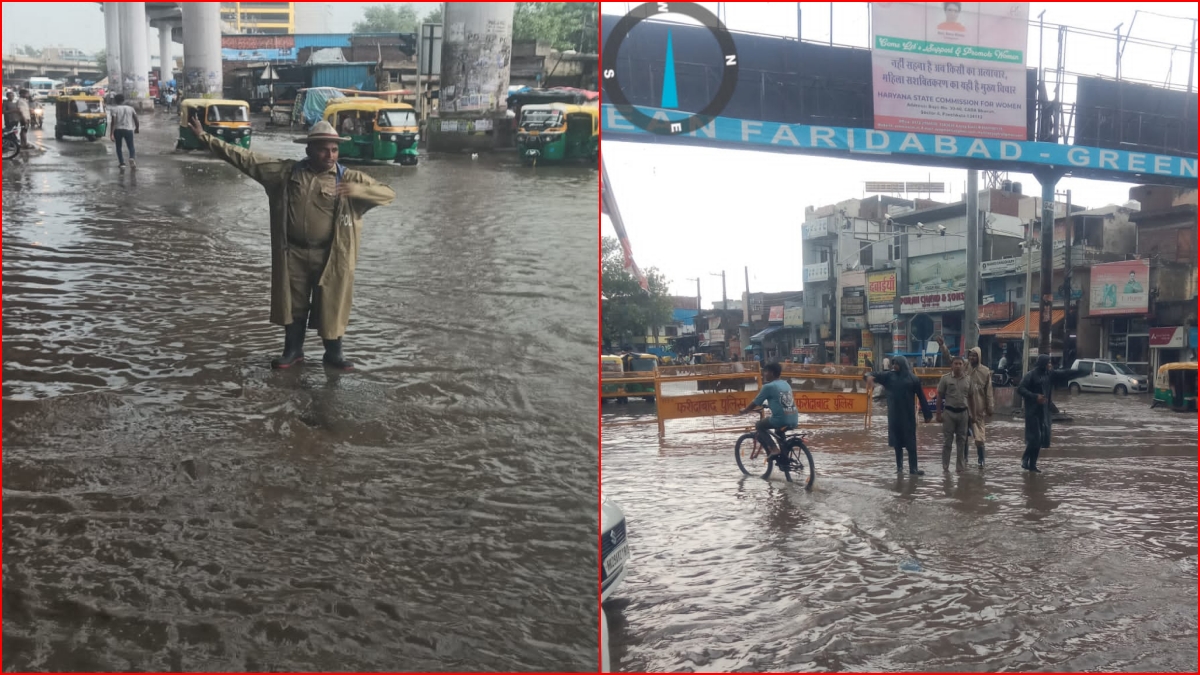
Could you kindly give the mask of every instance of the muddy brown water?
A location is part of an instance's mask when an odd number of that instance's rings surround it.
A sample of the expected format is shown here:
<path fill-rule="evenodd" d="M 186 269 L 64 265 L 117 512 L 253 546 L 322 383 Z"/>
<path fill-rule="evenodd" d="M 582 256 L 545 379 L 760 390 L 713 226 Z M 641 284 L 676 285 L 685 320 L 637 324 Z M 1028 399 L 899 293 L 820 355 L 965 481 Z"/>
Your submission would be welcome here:
<path fill-rule="evenodd" d="M 282 328 L 268 323 L 269 248 L 267 201 L 260 186 L 212 157 L 172 152 L 176 117 L 149 117 L 137 137 L 139 169 L 119 173 L 110 142 L 54 141 L 50 108 L 45 131 L 32 136 L 44 149 L 5 163 L 3 174 L 3 544 L 4 670 L 547 670 L 595 670 L 597 661 L 595 346 L 597 173 L 593 167 L 521 168 L 512 154 L 479 157 L 422 156 L 420 167 L 370 166 L 365 171 L 396 188 L 397 202 L 367 214 L 346 352 L 360 371 L 342 376 L 323 371 L 316 333 L 309 336 L 310 366 L 272 373 L 268 361 L 282 348 Z M 280 157 L 300 157 L 291 133 L 259 130 L 252 148 Z"/>
<path fill-rule="evenodd" d="M 927 670 L 1004 671 L 1196 671 L 1197 630 L 1197 416 L 1150 409 L 1147 397 L 1065 396 L 1055 399 L 1075 420 L 1054 426 L 1053 445 L 1038 462 L 1045 472 L 1037 477 L 1020 469 L 1022 420 L 998 417 L 990 424 L 987 469 L 944 477 L 940 463 L 942 435 L 936 425 L 920 426 L 920 462 L 927 476 L 896 478 L 881 405 L 870 429 L 864 431 L 861 417 L 801 416 L 818 425 L 809 438 L 817 475 L 811 492 L 774 474 L 770 481 L 741 476 L 732 454 L 738 417 L 667 421 L 668 436 L 660 446 L 650 405 L 604 406 L 602 493 L 625 510 L 632 556 L 626 580 L 606 607 L 614 671 L 894 671 Z"/>

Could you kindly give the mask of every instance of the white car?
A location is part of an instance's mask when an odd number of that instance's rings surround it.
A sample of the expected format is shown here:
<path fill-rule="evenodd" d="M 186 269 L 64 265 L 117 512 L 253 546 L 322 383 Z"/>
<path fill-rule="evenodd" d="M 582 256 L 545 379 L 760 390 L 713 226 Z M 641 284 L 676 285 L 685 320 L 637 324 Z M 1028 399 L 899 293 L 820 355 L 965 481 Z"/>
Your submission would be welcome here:
<path fill-rule="evenodd" d="M 605 499 L 602 504 L 601 527 L 602 555 L 601 580 L 602 602 L 607 601 L 625 576 L 626 564 L 631 556 L 626 536 L 626 522 L 624 513 L 616 503 Z"/>
<path fill-rule="evenodd" d="M 1084 391 L 1099 392 L 1110 392 L 1121 396 L 1131 393 L 1145 393 L 1148 389 L 1148 378 L 1132 371 L 1126 364 L 1095 359 L 1077 359 L 1071 368 L 1082 371 L 1080 375 L 1069 382 L 1068 387 L 1071 394 L 1078 394 Z"/>

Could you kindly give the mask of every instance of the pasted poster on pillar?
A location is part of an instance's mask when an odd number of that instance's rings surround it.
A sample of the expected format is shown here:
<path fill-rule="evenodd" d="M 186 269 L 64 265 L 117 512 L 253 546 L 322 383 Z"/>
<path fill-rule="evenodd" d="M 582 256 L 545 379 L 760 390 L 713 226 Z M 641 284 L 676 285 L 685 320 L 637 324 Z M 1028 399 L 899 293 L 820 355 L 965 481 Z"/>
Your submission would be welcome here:
<path fill-rule="evenodd" d="M 875 129 L 986 138 L 1022 140 L 1027 139 L 1025 54 L 1027 47 L 1029 3 L 899 3 L 871 3 L 874 122 Z"/>
<path fill-rule="evenodd" d="M 1149 286 L 1149 260 L 1135 260 L 1094 265 L 1091 269 L 1090 283 L 1091 291 L 1089 316 L 1144 314 L 1148 312 Z"/>

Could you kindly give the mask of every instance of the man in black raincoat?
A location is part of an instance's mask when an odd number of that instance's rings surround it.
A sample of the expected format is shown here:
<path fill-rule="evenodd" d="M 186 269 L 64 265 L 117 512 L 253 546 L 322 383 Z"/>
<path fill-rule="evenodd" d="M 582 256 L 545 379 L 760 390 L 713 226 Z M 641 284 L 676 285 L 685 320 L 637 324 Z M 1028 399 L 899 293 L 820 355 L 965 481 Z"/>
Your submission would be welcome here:
<path fill-rule="evenodd" d="M 902 356 L 896 356 L 892 361 L 890 371 L 867 373 L 863 378 L 869 381 L 873 379 L 886 391 L 888 414 L 888 443 L 895 451 L 898 473 L 903 473 L 903 451 L 907 449 L 910 475 L 924 475 L 924 471 L 917 469 L 917 427 L 914 396 L 919 400 L 925 423 L 929 423 L 932 418 L 932 413 L 919 379 L 912 372 L 906 358 Z"/>
<path fill-rule="evenodd" d="M 1055 409 L 1051 399 L 1053 387 L 1057 384 L 1062 386 L 1082 373 L 1078 370 L 1052 370 L 1050 356 L 1043 354 L 1038 357 L 1035 367 L 1024 376 L 1017 390 L 1024 402 L 1026 447 L 1022 460 L 1023 469 L 1038 473 L 1037 462 L 1041 449 L 1050 447 L 1052 415 Z"/>

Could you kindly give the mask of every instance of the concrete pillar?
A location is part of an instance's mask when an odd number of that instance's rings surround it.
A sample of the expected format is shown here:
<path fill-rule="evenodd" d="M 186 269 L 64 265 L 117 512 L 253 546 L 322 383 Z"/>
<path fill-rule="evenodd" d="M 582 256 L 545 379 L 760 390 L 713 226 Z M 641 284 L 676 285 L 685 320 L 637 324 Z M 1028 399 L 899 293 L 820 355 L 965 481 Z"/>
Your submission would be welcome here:
<path fill-rule="evenodd" d="M 428 146 L 430 150 L 442 151 L 477 150 L 507 145 L 509 127 L 505 117 L 512 48 L 512 22 L 515 4 L 510 2 L 475 3 L 447 2 L 444 6 L 444 36 L 442 46 L 438 118 L 430 120 L 426 132 L 429 136 Z M 478 131 L 479 126 L 492 128 Z"/>
<path fill-rule="evenodd" d="M 221 27 L 219 3 L 213 2 L 182 2 L 184 58 L 184 68 L 183 82 L 180 88 L 184 98 L 200 97 L 219 98 L 223 92 L 223 76 L 221 58 Z"/>
<path fill-rule="evenodd" d="M 153 103 L 149 98 L 149 71 L 148 30 L 144 2 L 120 3 L 121 35 L 121 57 L 124 94 L 129 104 L 143 110 L 153 108 Z"/>
<path fill-rule="evenodd" d="M 104 15 L 106 46 L 107 72 L 109 83 L 108 91 L 115 93 L 123 93 L 123 77 L 121 65 L 121 42 L 119 8 L 121 3 L 107 1 L 104 5 Z"/>
<path fill-rule="evenodd" d="M 160 24 L 157 28 L 158 32 L 159 44 L 160 65 L 159 70 L 159 83 L 160 88 L 166 86 L 166 82 L 170 81 L 173 77 L 172 40 L 172 26 L 169 24 Z"/>

